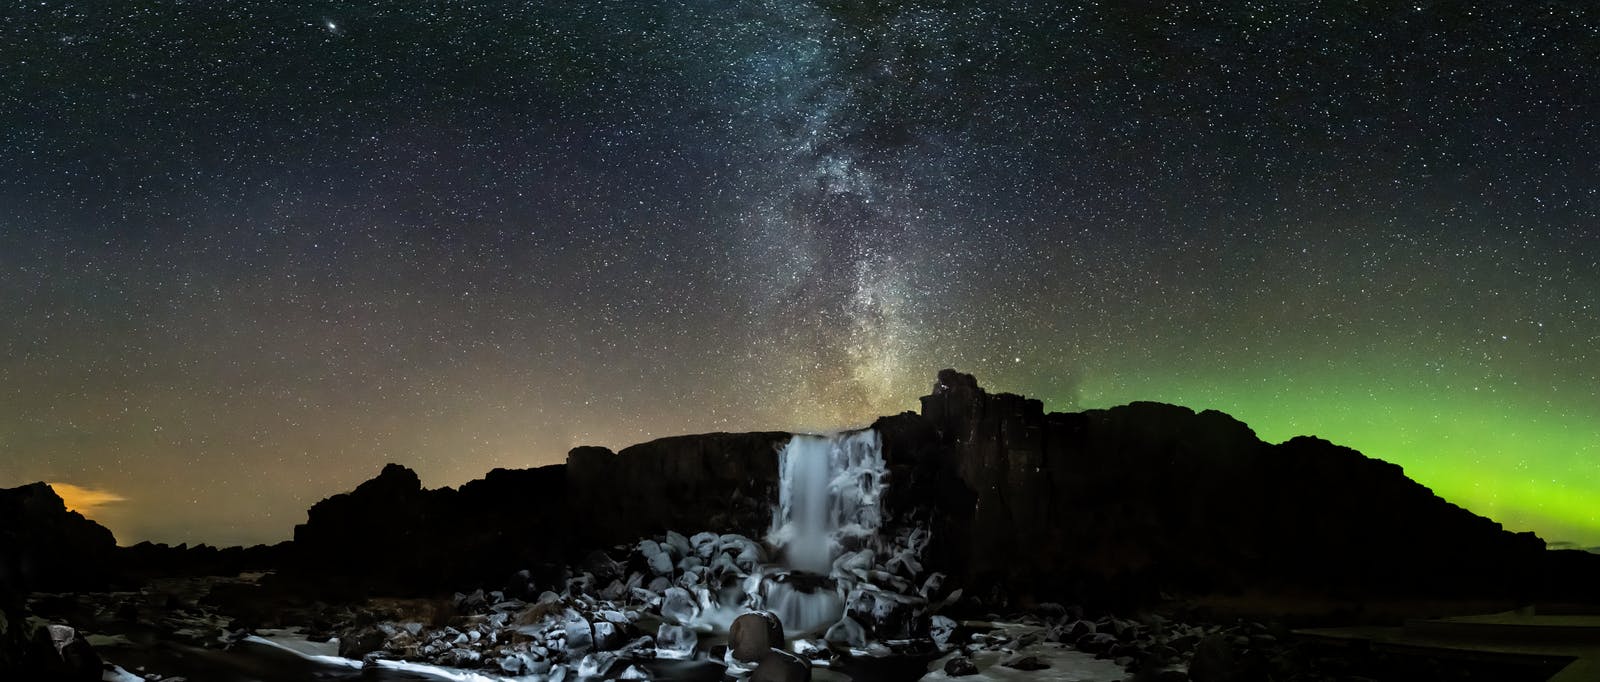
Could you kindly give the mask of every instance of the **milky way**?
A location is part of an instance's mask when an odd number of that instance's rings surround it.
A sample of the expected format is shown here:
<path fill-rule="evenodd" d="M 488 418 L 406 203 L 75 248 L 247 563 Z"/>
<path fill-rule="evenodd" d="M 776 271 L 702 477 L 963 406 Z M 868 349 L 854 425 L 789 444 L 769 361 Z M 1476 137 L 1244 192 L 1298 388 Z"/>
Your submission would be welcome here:
<path fill-rule="evenodd" d="M 1271 441 L 1310 432 L 1394 462 L 1450 500 L 1552 540 L 1600 546 L 1600 261 L 1600 105 L 1594 97 L 1600 18 L 1590 2 L 1057 3 L 773 1 L 748 2 L 454 4 L 423 9 L 380 3 L 29 3 L 0 20 L 0 419 L 0 486 L 47 479 L 72 485 L 122 540 L 253 542 L 285 538 L 311 502 L 365 480 L 389 460 L 415 467 L 428 485 L 457 485 L 490 469 L 555 463 L 575 444 L 623 445 L 665 435 L 714 430 L 829 429 L 913 408 L 940 367 L 960 367 L 991 388 L 1037 396 L 1062 411 L 1153 399 L 1231 412 Z"/>

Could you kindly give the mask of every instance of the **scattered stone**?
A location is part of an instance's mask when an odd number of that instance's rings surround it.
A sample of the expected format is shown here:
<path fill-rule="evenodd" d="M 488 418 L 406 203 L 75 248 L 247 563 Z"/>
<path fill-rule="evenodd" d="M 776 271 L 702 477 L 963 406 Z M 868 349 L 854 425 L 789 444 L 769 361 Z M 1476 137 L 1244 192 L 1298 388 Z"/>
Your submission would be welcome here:
<path fill-rule="evenodd" d="M 1233 679 L 1235 671 L 1238 667 L 1237 654 L 1231 641 L 1221 634 L 1211 634 L 1200 640 L 1195 649 L 1193 657 L 1189 665 L 1188 677 L 1195 682 L 1226 682 Z"/>
<path fill-rule="evenodd" d="M 949 648 L 951 638 L 957 628 L 957 624 L 954 620 L 942 615 L 935 615 L 930 620 L 929 634 L 938 649 L 943 650 Z"/>
<path fill-rule="evenodd" d="M 699 605 L 693 596 L 688 591 L 681 587 L 669 587 L 664 592 L 660 609 L 662 617 L 671 622 L 687 625 L 693 623 L 700 613 Z"/>
<path fill-rule="evenodd" d="M 693 629 L 686 626 L 662 623 L 659 628 L 656 636 L 655 643 L 658 655 L 670 658 L 688 658 L 693 655 L 698 643 L 698 635 Z"/>
<path fill-rule="evenodd" d="M 376 626 L 366 626 L 342 632 L 339 637 L 338 652 L 342 658 L 359 660 L 367 654 L 384 648 L 388 635 L 382 630 Z"/>
<path fill-rule="evenodd" d="M 595 677 L 603 675 L 616 663 L 616 655 L 608 652 L 601 652 L 584 656 L 579 662 L 576 671 L 579 676 L 584 678 Z"/>
<path fill-rule="evenodd" d="M 1087 653 L 1099 654 L 1107 652 L 1111 646 L 1119 640 L 1109 633 L 1097 633 L 1085 635 L 1074 642 L 1074 648 Z"/>
<path fill-rule="evenodd" d="M 825 634 L 824 639 L 830 642 L 842 644 L 855 648 L 863 648 L 866 644 L 866 633 L 862 625 L 847 615 L 842 617 L 840 621 L 828 629 Z"/>
<path fill-rule="evenodd" d="M 1006 667 L 1024 671 L 1033 671 L 1046 669 L 1050 667 L 1047 663 L 1035 656 L 1025 656 L 1001 663 Z"/>
<path fill-rule="evenodd" d="M 958 656 L 949 660 L 945 665 L 944 670 L 947 676 L 956 677 L 978 674 L 979 670 L 971 658 Z"/>

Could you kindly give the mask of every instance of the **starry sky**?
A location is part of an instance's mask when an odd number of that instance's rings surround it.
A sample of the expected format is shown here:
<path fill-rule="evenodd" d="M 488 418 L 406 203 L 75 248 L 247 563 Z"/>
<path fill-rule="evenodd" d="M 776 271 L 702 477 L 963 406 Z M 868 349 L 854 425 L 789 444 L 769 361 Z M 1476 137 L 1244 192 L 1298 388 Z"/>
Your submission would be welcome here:
<path fill-rule="evenodd" d="M 494 468 L 557 463 L 574 444 L 618 446 L 684 432 L 839 428 L 915 407 L 940 367 L 973 371 L 987 388 L 1041 397 L 1055 411 L 1155 400 L 1229 411 L 1272 441 L 1312 433 L 1396 463 L 1447 499 L 1553 542 L 1600 546 L 1600 5 L 1584 0 L 1077 1 L 669 0 L 646 2 L 37 2 L 0 9 L 0 393 L 0 486 L 53 480 L 122 541 L 249 543 L 285 540 L 311 502 L 360 483 L 390 460 L 416 468 L 428 486 L 456 485 Z"/>

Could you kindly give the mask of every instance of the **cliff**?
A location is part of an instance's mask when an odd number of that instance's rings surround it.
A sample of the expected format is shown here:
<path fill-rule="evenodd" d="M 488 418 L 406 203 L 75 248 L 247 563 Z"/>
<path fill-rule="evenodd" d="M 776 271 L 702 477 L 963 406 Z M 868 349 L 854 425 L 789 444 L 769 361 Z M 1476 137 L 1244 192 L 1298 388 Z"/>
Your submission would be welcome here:
<path fill-rule="evenodd" d="M 1354 596 L 1409 595 L 1532 597 L 1549 578 L 1569 583 L 1590 564 L 1544 551 L 1543 541 L 1528 533 L 1516 534 L 1439 498 L 1396 466 L 1312 437 L 1270 445 L 1228 414 L 1147 402 L 1077 413 L 1046 413 L 1038 400 L 983 390 L 972 376 L 945 369 L 917 412 L 884 417 L 875 422 L 890 470 L 886 508 L 898 521 L 924 524 L 934 531 L 928 561 L 984 593 L 1023 600 L 1136 601 L 1162 594 L 1228 591 L 1249 587 Z M 665 530 L 736 532 L 756 536 L 766 529 L 776 492 L 777 452 L 790 434 L 769 432 L 671 437 L 624 449 L 574 448 L 565 464 L 526 470 L 497 470 L 458 489 L 423 490 L 415 474 L 394 464 L 354 491 L 319 502 L 295 533 L 299 570 L 316 575 L 351 575 L 376 591 L 438 591 L 502 585 L 511 571 L 544 565 L 547 574 L 590 551 Z"/>

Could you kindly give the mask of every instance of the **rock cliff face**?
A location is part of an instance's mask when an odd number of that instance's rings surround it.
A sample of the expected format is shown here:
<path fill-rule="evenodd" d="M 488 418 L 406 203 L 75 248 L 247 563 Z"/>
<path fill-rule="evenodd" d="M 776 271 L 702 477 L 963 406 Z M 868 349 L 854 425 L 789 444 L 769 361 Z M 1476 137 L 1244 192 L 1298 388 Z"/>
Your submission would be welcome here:
<path fill-rule="evenodd" d="M 1405 476 L 1400 467 L 1315 438 L 1301 437 L 1276 445 L 1261 442 L 1247 426 L 1223 413 L 1144 402 L 1075 414 L 1044 413 L 1039 401 L 983 391 L 971 376 L 945 370 L 924 403 L 922 416 L 933 424 L 960 480 L 976 496 L 971 508 L 944 516 L 955 543 L 948 558 L 970 579 L 1000 582 L 1016 595 L 1054 598 L 1158 589 L 1177 591 L 1288 587 L 1357 594 L 1480 593 L 1531 589 L 1544 546 L 1532 533 L 1508 534 L 1500 525 L 1448 503 Z"/>
<path fill-rule="evenodd" d="M 23 591 L 59 591 L 103 589 L 117 577 L 112 570 L 116 548 L 115 539 L 109 530 L 75 512 L 68 511 L 64 502 L 49 485 L 41 482 L 9 489 L 0 489 L 0 585 Z"/>
<path fill-rule="evenodd" d="M 566 466 L 566 480 L 572 503 L 570 511 L 599 544 L 630 542 L 646 535 L 667 530 L 689 531 L 711 529 L 755 536 L 766 529 L 778 478 L 778 451 L 792 435 L 783 431 L 750 433 L 719 433 L 664 438 L 626 448 L 615 454 L 605 448 L 581 447 L 570 451 Z"/>
<path fill-rule="evenodd" d="M 62 592 L 107 589 L 118 577 L 114 570 L 117 547 L 110 531 L 77 513 L 68 511 L 62 499 L 44 482 L 0 490 L 0 679 L 99 679 L 98 661 L 67 659 L 51 645 L 48 631 L 29 621 L 23 598 L 29 591 Z M 74 648 L 74 655 L 87 649 L 86 645 Z"/>
<path fill-rule="evenodd" d="M 932 528 L 928 560 L 981 591 L 1023 600 L 1126 601 L 1172 592 L 1283 588 L 1352 595 L 1452 593 L 1521 596 L 1547 572 L 1542 541 L 1530 534 L 1515 534 L 1438 498 L 1395 466 L 1313 437 L 1265 444 L 1244 424 L 1223 413 L 1148 402 L 1078 413 L 1045 413 L 1039 400 L 984 391 L 971 376 L 945 369 L 917 412 L 877 420 L 891 474 L 885 502 L 891 515 Z M 361 576 L 376 589 L 405 591 L 461 589 L 475 581 L 491 586 L 512 571 L 570 560 L 585 552 L 665 530 L 761 533 L 768 525 L 777 479 L 777 452 L 790 435 L 770 432 L 670 437 L 621 450 L 576 447 L 565 464 L 520 471 L 498 470 L 457 490 L 425 490 L 411 471 L 392 465 L 371 482 L 313 506 L 306 525 L 297 528 L 294 549 L 304 569 Z M 1561 575 L 1582 571 L 1573 560 L 1563 562 Z"/>
<path fill-rule="evenodd" d="M 475 585 L 498 586 L 516 570 L 544 568 L 541 583 L 557 579 L 556 566 L 581 553 L 671 529 L 712 529 L 753 534 L 766 527 L 777 474 L 777 450 L 791 434 L 774 432 L 671 437 L 633 446 L 616 453 L 600 447 L 575 447 L 565 464 L 521 470 L 497 469 L 458 488 L 424 489 L 414 471 L 393 463 L 353 491 L 321 500 L 309 510 L 307 523 L 296 527 L 289 571 L 331 590 L 388 593 L 442 592 Z"/>

